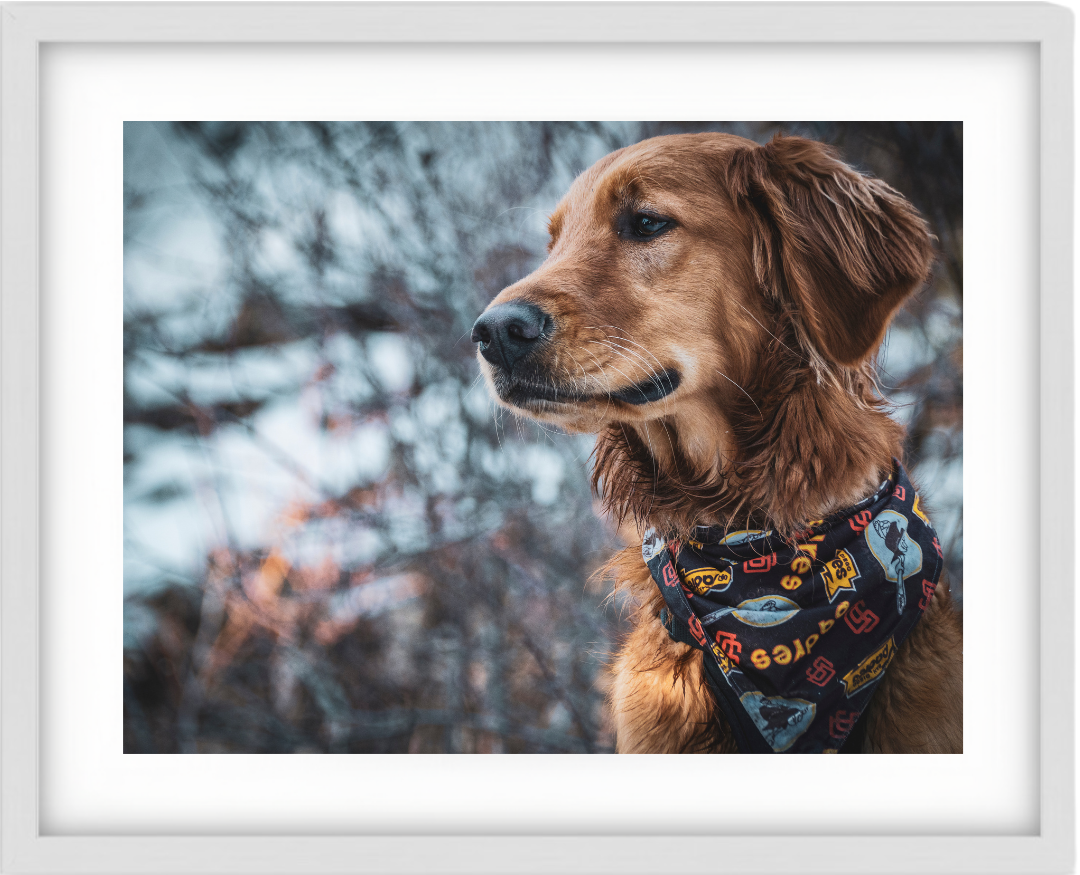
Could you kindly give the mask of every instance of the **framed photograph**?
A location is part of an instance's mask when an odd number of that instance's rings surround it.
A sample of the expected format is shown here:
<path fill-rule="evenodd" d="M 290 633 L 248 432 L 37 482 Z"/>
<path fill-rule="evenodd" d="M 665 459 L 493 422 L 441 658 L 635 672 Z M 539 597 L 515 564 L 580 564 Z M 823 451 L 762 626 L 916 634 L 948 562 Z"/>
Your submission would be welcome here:
<path fill-rule="evenodd" d="M 0 351 L 2 866 L 3 872 L 650 871 L 699 866 L 746 871 L 1070 872 L 1074 864 L 1073 617 L 1072 17 L 1044 4 L 466 3 L 340 4 L 5 4 L 2 8 Z M 493 412 L 475 359 L 480 311 L 543 261 L 552 211 L 576 176 L 607 153 L 657 135 L 709 132 L 765 144 L 778 134 L 821 140 L 913 201 L 937 236 L 933 281 L 898 314 L 881 354 L 883 390 L 912 435 L 905 446 L 942 538 L 938 548 L 963 608 L 963 754 L 853 758 L 616 756 L 603 679 L 624 620 L 589 576 L 627 536 L 598 514 L 588 483 L 592 439 Z M 668 219 L 645 210 L 646 234 L 661 234 Z"/>

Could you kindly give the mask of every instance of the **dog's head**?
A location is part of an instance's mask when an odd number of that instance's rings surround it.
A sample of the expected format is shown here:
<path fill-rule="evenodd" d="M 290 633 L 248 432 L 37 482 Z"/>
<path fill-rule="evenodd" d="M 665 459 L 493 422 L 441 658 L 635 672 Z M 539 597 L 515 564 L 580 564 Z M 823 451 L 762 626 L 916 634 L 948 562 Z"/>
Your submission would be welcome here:
<path fill-rule="evenodd" d="M 609 154 L 580 176 L 550 218 L 549 256 L 535 272 L 501 292 L 476 322 L 472 333 L 485 377 L 499 402 L 521 413 L 574 430 L 598 431 L 613 423 L 642 423 L 706 405 L 724 412 L 742 402 L 783 319 L 804 357 L 830 368 L 856 367 L 872 356 L 901 301 L 926 279 L 931 261 L 931 240 L 924 222 L 910 204 L 884 182 L 856 173 L 823 144 L 795 137 L 777 137 L 765 146 L 722 133 L 658 137 Z"/>

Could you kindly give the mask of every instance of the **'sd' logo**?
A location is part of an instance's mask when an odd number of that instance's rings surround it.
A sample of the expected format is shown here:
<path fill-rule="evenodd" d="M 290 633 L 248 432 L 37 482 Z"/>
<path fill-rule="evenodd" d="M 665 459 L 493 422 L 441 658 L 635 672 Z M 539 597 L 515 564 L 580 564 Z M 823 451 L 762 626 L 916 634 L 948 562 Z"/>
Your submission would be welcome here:
<path fill-rule="evenodd" d="M 662 566 L 662 576 L 664 584 L 671 587 L 678 585 L 678 577 L 675 569 L 671 562 L 669 561 Z"/>
<path fill-rule="evenodd" d="M 685 572 L 685 580 L 688 587 L 700 595 L 705 595 L 713 591 L 725 591 L 732 582 L 732 574 L 730 569 L 703 568 Z"/>
<path fill-rule="evenodd" d="M 839 709 L 829 716 L 829 734 L 834 738 L 841 738 L 845 737 L 852 731 L 859 716 L 860 712 Z"/>
<path fill-rule="evenodd" d="M 919 609 L 925 611 L 934 595 L 936 587 L 933 581 L 924 579 L 922 582 L 923 596 L 919 603 Z"/>
<path fill-rule="evenodd" d="M 855 634 L 862 634 L 870 631 L 875 628 L 879 621 L 878 615 L 868 608 L 863 600 L 858 600 L 844 616 L 844 621 Z"/>
<path fill-rule="evenodd" d="M 823 656 L 816 657 L 811 667 L 807 669 L 806 675 L 808 680 L 818 686 L 823 686 L 831 680 L 835 675 L 835 667 L 832 662 Z"/>
<path fill-rule="evenodd" d="M 896 652 L 896 647 L 891 637 L 876 650 L 862 661 L 853 669 L 843 676 L 842 681 L 845 688 L 845 693 L 849 697 L 881 676 Z"/>
<path fill-rule="evenodd" d="M 825 564 L 822 571 L 822 578 L 825 585 L 829 601 L 832 602 L 837 593 L 841 590 L 855 590 L 854 582 L 859 576 L 859 571 L 850 553 L 845 550 L 839 550 L 834 558 Z"/>
<path fill-rule="evenodd" d="M 848 521 L 851 528 L 856 534 L 861 533 L 871 521 L 874 518 L 869 510 L 862 510 L 857 513 Z"/>
<path fill-rule="evenodd" d="M 703 647 L 707 645 L 707 639 L 699 619 L 696 615 L 691 614 L 688 623 L 689 630 L 699 644 Z"/>
<path fill-rule="evenodd" d="M 742 650 L 742 646 L 734 633 L 719 630 L 716 634 L 716 641 L 722 650 L 735 664 L 739 664 L 740 660 L 739 655 Z"/>
<path fill-rule="evenodd" d="M 745 561 L 743 566 L 746 573 L 759 573 L 766 572 L 773 568 L 777 562 L 777 556 L 775 552 L 765 556 L 761 556 Z"/>

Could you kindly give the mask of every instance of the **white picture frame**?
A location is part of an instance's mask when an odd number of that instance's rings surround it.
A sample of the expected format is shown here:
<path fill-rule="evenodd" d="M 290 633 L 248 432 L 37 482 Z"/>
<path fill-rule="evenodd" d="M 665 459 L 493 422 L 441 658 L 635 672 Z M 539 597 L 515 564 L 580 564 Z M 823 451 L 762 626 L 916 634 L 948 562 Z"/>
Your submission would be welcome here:
<path fill-rule="evenodd" d="M 254 836 L 42 835 L 39 828 L 39 569 L 40 545 L 39 120 L 38 55 L 48 43 L 319 43 L 575 42 L 858 43 L 1036 43 L 1039 51 L 1040 233 L 1040 636 L 1041 670 L 1038 834 L 1033 836 L 955 835 L 901 836 L 771 836 L 764 855 L 761 842 L 699 835 L 678 837 L 678 859 L 729 870 L 830 872 L 1066 872 L 1074 864 L 1073 629 L 1074 596 L 1072 227 L 1073 213 L 1072 18 L 1060 6 L 1020 3 L 908 4 L 665 3 L 662 14 L 646 15 L 652 4 L 582 3 L 566 3 L 441 3 L 291 4 L 51 3 L 2 5 L 0 175 L 0 382 L 0 634 L 0 815 L 2 872 L 287 872 L 390 871 L 397 872 L 656 871 L 673 867 L 672 843 L 653 836 L 508 835 Z M 831 851 L 842 838 L 843 854 Z"/>

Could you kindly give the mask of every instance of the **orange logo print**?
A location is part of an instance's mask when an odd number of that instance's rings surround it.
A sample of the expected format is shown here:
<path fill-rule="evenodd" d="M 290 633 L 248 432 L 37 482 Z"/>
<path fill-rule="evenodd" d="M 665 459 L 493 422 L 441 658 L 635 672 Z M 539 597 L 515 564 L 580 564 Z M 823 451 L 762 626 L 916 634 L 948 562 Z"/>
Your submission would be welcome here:
<path fill-rule="evenodd" d="M 863 510 L 855 514 L 853 518 L 849 520 L 849 525 L 856 534 L 861 533 L 870 523 L 874 518 L 869 510 Z"/>
<path fill-rule="evenodd" d="M 775 552 L 768 555 L 755 558 L 744 562 L 744 571 L 748 573 L 754 573 L 767 572 L 777 564 L 777 556 Z"/>
<path fill-rule="evenodd" d="M 808 680 L 818 686 L 823 686 L 835 676 L 835 668 L 831 661 L 822 656 L 818 656 L 814 661 L 811 667 L 807 669 L 806 675 Z"/>
<path fill-rule="evenodd" d="M 691 632 L 700 645 L 705 646 L 707 642 L 707 638 L 701 625 L 700 621 L 697 616 L 691 615 L 688 622 L 688 626 Z"/>
<path fill-rule="evenodd" d="M 879 622 L 879 618 L 873 611 L 866 607 L 865 602 L 860 600 L 845 614 L 844 621 L 855 634 L 860 634 L 871 631 Z"/>
<path fill-rule="evenodd" d="M 829 722 L 829 727 L 830 735 L 835 738 L 839 738 L 847 735 L 853 728 L 860 714 L 858 711 L 846 711 L 841 709 L 830 715 Z"/>
<path fill-rule="evenodd" d="M 662 568 L 662 574 L 664 585 L 673 587 L 676 586 L 678 582 L 678 578 L 674 567 L 669 560 Z"/>
<path fill-rule="evenodd" d="M 738 654 L 741 653 L 742 645 L 737 639 L 734 633 L 719 630 L 716 634 L 716 640 L 720 647 L 735 664 L 739 664 L 739 658 Z"/>

